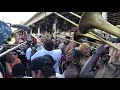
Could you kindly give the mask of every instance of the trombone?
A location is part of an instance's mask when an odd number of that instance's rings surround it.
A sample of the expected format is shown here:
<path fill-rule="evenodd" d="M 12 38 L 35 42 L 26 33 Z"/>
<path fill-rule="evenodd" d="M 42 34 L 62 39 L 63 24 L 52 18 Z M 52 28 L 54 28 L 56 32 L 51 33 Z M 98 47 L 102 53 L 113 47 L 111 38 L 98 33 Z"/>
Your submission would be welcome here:
<path fill-rule="evenodd" d="M 6 51 L 0 54 L 0 58 L 1 57 L 14 50 L 15 50 L 21 46 L 27 43 L 28 42 L 23 42 L 25 43 L 22 43 L 10 49 L 9 49 Z"/>
<path fill-rule="evenodd" d="M 120 38 L 120 35 L 118 31 L 119 31 L 119 29 L 103 19 L 100 14 L 102 13 L 98 12 L 94 13 L 96 12 L 88 12 L 83 14 L 79 23 L 79 25 L 70 20 L 56 12 L 54 12 L 54 13 L 64 19 L 78 27 L 79 27 L 79 31 L 83 33 L 83 34 L 87 33 L 88 34 L 87 32 L 91 29 L 96 29 L 94 28 L 99 29 L 100 29 L 107 32 L 108 33 L 112 34 L 116 36 L 119 36 Z M 97 35 L 96 34 L 95 32 L 91 30 L 91 32 L 89 34 L 95 37 L 101 41 L 116 49 L 118 49 L 118 47 L 117 47 L 112 43 L 103 39 L 103 38 Z M 112 27 L 112 29 L 117 31 L 113 32 L 115 31 L 108 31 L 111 30 Z M 104 28 L 102 26 L 103 24 Z M 108 27 L 109 25 L 110 27 Z"/>
<path fill-rule="evenodd" d="M 86 40 L 80 39 L 84 42 L 87 42 L 97 46 L 100 45 Z M 80 44 L 80 43 L 74 40 L 70 40 L 70 39 L 63 38 L 64 39 L 75 42 L 76 43 Z M 72 37 L 72 36 L 67 35 L 59 33 L 55 33 L 58 34 L 60 34 L 65 36 Z M 61 38 L 63 37 L 59 37 Z"/>
<path fill-rule="evenodd" d="M 61 37 L 57 35 L 56 36 L 58 37 L 72 42 L 82 45 L 83 44 L 74 40 L 72 40 L 65 38 Z M 96 48 L 89 46 L 83 45 L 90 48 L 92 49 L 96 49 Z"/>
<path fill-rule="evenodd" d="M 27 43 L 27 41 L 26 41 L 23 43 L 19 44 L 16 46 L 12 48 L 11 48 L 4 52 L 0 54 L 0 58 L 1 57 L 14 50 L 15 50 L 21 46 Z M 22 25 L 17 24 L 19 25 L 15 24 L 17 25 L 11 25 L 10 23 L 10 27 L 21 29 L 26 30 L 30 30 L 30 28 L 26 26 Z M 6 44 L 4 45 L 3 43 L 3 46 L 11 46 L 16 44 L 14 44 L 15 40 L 16 39 L 13 39 L 11 42 L 11 35 L 10 37 L 10 41 L 11 43 L 10 44 Z M 12 35 L 12 38 L 14 38 L 14 37 Z M 7 42 L 9 43 L 9 41 Z"/>
<path fill-rule="evenodd" d="M 42 46 L 43 47 L 44 47 L 43 44 L 40 39 L 35 36 L 35 34 L 30 35 L 37 40 L 39 41 L 39 42 Z"/>
<path fill-rule="evenodd" d="M 54 13 L 65 20 L 78 27 L 79 27 L 79 25 L 65 17 L 60 14 L 56 12 L 54 12 Z M 86 34 L 82 34 L 78 31 L 79 34 L 85 37 L 94 39 L 100 41 L 101 41 L 101 40 L 88 33 Z"/>
<path fill-rule="evenodd" d="M 114 45 L 112 45 L 114 44 L 104 39 L 103 38 L 103 37 L 98 34 L 98 33 L 91 29 L 90 31 L 92 31 L 88 33 L 94 36 L 105 43 L 106 43 L 111 46 L 117 49 L 119 48 Z M 68 12 L 75 16 L 79 17 L 81 20 L 82 17 L 72 12 Z M 119 25 L 116 26 L 119 28 Z M 79 27 L 80 27 L 80 26 L 79 25 Z"/>

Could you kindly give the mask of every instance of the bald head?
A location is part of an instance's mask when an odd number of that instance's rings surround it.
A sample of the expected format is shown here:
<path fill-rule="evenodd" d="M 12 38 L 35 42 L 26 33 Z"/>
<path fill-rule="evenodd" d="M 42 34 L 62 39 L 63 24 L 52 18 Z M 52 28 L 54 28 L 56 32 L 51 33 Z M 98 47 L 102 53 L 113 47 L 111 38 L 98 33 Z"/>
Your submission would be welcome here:
<path fill-rule="evenodd" d="M 51 39 L 45 39 L 44 44 L 44 48 L 49 51 L 53 50 L 54 43 L 53 42 Z"/>

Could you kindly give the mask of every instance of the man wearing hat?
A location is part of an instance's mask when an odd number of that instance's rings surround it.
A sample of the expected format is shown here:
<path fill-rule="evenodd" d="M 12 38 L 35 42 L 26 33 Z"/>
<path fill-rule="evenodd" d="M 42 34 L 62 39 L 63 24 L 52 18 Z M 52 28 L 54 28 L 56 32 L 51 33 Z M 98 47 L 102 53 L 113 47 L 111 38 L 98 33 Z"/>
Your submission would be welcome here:
<path fill-rule="evenodd" d="M 36 58 L 31 62 L 31 66 L 32 78 L 56 78 L 55 73 L 54 67 L 53 69 L 54 63 L 51 61 L 52 60 L 47 57 L 38 57 Z"/>

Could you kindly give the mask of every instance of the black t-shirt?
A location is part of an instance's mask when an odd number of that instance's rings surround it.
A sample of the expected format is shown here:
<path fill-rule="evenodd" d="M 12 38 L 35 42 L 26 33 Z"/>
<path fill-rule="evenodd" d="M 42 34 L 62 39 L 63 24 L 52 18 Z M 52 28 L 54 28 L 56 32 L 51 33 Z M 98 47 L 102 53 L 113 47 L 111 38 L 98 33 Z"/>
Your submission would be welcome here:
<path fill-rule="evenodd" d="M 26 50 L 22 51 L 19 49 L 17 49 L 18 58 L 21 60 L 22 64 L 26 67 L 26 53 L 25 55 Z"/>

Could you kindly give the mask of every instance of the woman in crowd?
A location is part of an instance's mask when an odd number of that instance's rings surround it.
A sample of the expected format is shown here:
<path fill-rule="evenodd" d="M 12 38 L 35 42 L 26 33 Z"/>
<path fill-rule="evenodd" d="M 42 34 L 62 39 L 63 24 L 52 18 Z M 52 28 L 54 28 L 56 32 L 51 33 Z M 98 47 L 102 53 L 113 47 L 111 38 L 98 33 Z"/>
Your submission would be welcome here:
<path fill-rule="evenodd" d="M 80 51 L 83 55 L 83 57 L 82 65 L 83 67 L 86 62 L 90 57 L 91 50 L 90 49 L 90 44 L 85 42 L 86 43 L 82 43 L 79 48 L 80 48 Z"/>
<path fill-rule="evenodd" d="M 7 78 L 12 78 L 12 69 L 15 64 L 20 63 L 21 63 L 20 59 L 17 57 L 17 53 L 13 52 L 9 52 L 6 57 L 6 59 L 11 59 L 12 62 L 10 63 L 6 62 L 6 66 Z"/>
<path fill-rule="evenodd" d="M 69 59 L 70 63 L 68 67 L 64 72 L 64 77 L 67 78 L 78 78 L 79 76 L 80 70 L 81 72 L 82 65 L 83 57 L 82 53 L 78 50 L 77 49 L 73 49 L 69 55 L 65 57 L 68 59 Z"/>

